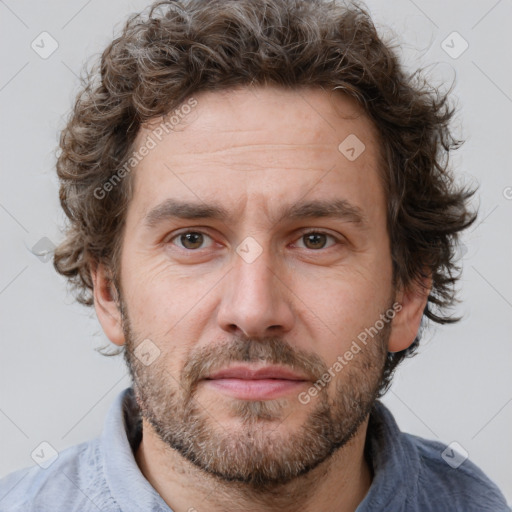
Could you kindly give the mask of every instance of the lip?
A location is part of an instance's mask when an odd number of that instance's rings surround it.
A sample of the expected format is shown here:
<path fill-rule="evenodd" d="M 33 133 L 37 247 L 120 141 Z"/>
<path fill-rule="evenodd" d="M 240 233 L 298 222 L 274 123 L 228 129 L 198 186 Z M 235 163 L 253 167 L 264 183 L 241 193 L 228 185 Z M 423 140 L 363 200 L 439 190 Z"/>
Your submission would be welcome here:
<path fill-rule="evenodd" d="M 298 393 L 303 386 L 311 380 L 303 375 L 296 373 L 289 369 L 277 366 L 269 366 L 258 368 L 238 365 L 220 370 L 211 374 L 203 380 L 206 385 L 224 394 L 238 399 L 247 400 L 268 400 L 278 398 L 284 396 L 293 392 Z"/>
<path fill-rule="evenodd" d="M 306 376 L 294 372 L 288 368 L 277 366 L 267 366 L 259 368 L 255 368 L 250 366 L 238 365 L 219 370 L 211 374 L 206 377 L 207 380 L 228 379 L 256 380 L 269 379 L 274 379 L 296 381 L 303 381 L 310 379 Z"/>

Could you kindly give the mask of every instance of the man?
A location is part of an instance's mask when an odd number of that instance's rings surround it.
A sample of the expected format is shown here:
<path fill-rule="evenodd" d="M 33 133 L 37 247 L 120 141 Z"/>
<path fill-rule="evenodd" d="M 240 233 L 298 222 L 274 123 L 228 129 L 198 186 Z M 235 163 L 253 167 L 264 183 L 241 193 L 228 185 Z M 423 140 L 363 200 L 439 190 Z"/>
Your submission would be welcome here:
<path fill-rule="evenodd" d="M 47 469 L 33 468 L 10 474 L 1 482 L 1 511 L 297 511 L 508 511 L 502 493 L 468 459 L 455 469 L 443 460 L 444 445 L 401 433 L 389 411 L 377 400 L 387 389 L 395 366 L 418 346 L 423 317 L 442 323 L 453 321 L 445 312 L 453 301 L 455 245 L 459 234 L 476 219 L 466 206 L 473 192 L 456 188 L 444 158 L 457 144 L 447 128 L 452 114 L 444 98 L 404 74 L 390 48 L 380 40 L 368 15 L 361 8 L 317 0 L 192 0 L 185 3 L 161 2 L 145 17 L 135 16 L 102 55 L 99 80 L 92 74 L 62 135 L 58 165 L 61 204 L 70 220 L 66 238 L 55 253 L 55 268 L 74 284 L 79 302 L 93 306 L 108 338 L 122 349 L 134 382 L 113 404 L 101 438 L 65 450 Z"/>

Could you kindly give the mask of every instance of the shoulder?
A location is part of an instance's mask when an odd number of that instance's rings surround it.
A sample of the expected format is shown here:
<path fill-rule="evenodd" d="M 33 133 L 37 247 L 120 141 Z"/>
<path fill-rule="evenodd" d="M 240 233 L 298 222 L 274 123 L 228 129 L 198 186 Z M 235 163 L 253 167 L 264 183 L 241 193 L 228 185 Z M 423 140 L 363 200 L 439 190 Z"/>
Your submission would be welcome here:
<path fill-rule="evenodd" d="M 105 512 L 120 512 L 119 508 L 111 496 L 103 471 L 101 454 L 98 439 L 94 439 L 66 449 L 59 453 L 56 459 L 44 469 L 38 465 L 13 472 L 0 480 L 0 512 L 32 512 L 61 511 L 72 512 L 76 511 L 85 512 L 101 510 Z"/>
<path fill-rule="evenodd" d="M 403 434 L 416 449 L 420 460 L 420 466 L 417 485 L 418 501 L 428 503 L 432 510 L 448 510 L 470 512 L 509 512 L 510 510 L 503 495 L 494 483 L 484 474 L 482 470 L 469 460 L 461 447 L 448 446 L 439 442 L 425 439 L 409 434 Z"/>

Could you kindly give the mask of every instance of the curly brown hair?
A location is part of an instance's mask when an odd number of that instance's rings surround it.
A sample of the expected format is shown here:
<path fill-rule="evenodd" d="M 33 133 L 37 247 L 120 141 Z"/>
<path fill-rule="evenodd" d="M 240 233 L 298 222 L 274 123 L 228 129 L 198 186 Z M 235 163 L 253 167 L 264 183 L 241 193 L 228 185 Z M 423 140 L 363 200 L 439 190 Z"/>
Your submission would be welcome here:
<path fill-rule="evenodd" d="M 393 45 L 380 39 L 368 12 L 358 4 L 321 0 L 186 0 L 157 2 L 145 12 L 129 17 L 120 35 L 104 51 L 99 62 L 88 71 L 68 122 L 61 135 L 57 170 L 60 181 L 60 202 L 69 220 L 64 241 L 55 251 L 54 264 L 57 271 L 68 278 L 80 303 L 93 304 L 91 268 L 101 262 L 111 269 L 114 285 L 118 269 L 126 209 L 132 193 L 131 174 L 99 197 L 96 192 L 121 169 L 133 151 L 134 140 L 143 123 L 170 113 L 192 95 L 201 91 L 217 91 L 242 86 L 271 84 L 285 88 L 316 87 L 340 91 L 356 99 L 376 126 L 381 138 L 381 172 L 388 203 L 387 220 L 393 264 L 393 281 L 407 288 L 430 276 L 433 283 L 423 315 L 439 324 L 460 321 L 446 312 L 456 301 L 455 284 L 461 274 L 456 259 L 459 233 L 474 222 L 477 215 L 468 209 L 468 201 L 476 191 L 457 186 L 448 165 L 448 154 L 462 143 L 452 135 L 449 126 L 454 110 L 447 100 L 448 96 L 429 84 L 420 70 L 408 75 L 401 66 Z M 421 336 L 422 327 L 411 347 L 401 352 L 389 354 L 383 377 L 382 392 L 388 387 L 394 367 L 406 356 L 414 353 Z"/>

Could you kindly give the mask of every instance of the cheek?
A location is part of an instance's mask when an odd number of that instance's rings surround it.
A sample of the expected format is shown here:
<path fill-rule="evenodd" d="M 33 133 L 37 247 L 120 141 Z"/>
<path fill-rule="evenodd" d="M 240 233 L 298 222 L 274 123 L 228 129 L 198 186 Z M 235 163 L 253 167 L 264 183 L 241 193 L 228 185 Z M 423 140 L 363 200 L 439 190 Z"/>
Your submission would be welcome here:
<path fill-rule="evenodd" d="M 215 294 L 215 284 L 220 280 L 215 272 L 201 276 L 186 274 L 187 269 L 170 263 L 163 258 L 152 258 L 142 257 L 139 259 L 127 258 L 123 283 L 123 289 L 133 330 L 137 337 L 141 339 L 148 338 L 155 342 L 161 351 L 165 365 L 173 374 L 180 370 L 189 352 L 200 338 L 202 332 L 211 316 L 211 299 Z"/>
<path fill-rule="evenodd" d="M 180 317 L 197 303 L 205 293 L 205 288 L 211 287 L 210 282 L 214 278 L 208 275 L 202 276 L 192 275 L 189 268 L 171 263 L 163 252 L 157 255 L 136 254 L 124 260 L 123 290 L 132 305 L 132 313 L 147 319 L 164 320 L 168 324 Z"/>
<path fill-rule="evenodd" d="M 291 288 L 300 300 L 295 301 L 299 308 L 297 314 L 302 317 L 305 327 L 311 339 L 309 348 L 316 351 L 328 364 L 346 351 L 361 332 L 374 325 L 390 304 L 391 278 L 384 270 L 373 264 L 371 272 L 363 267 L 339 269 L 335 272 L 325 273 L 303 273 L 295 278 Z"/>

